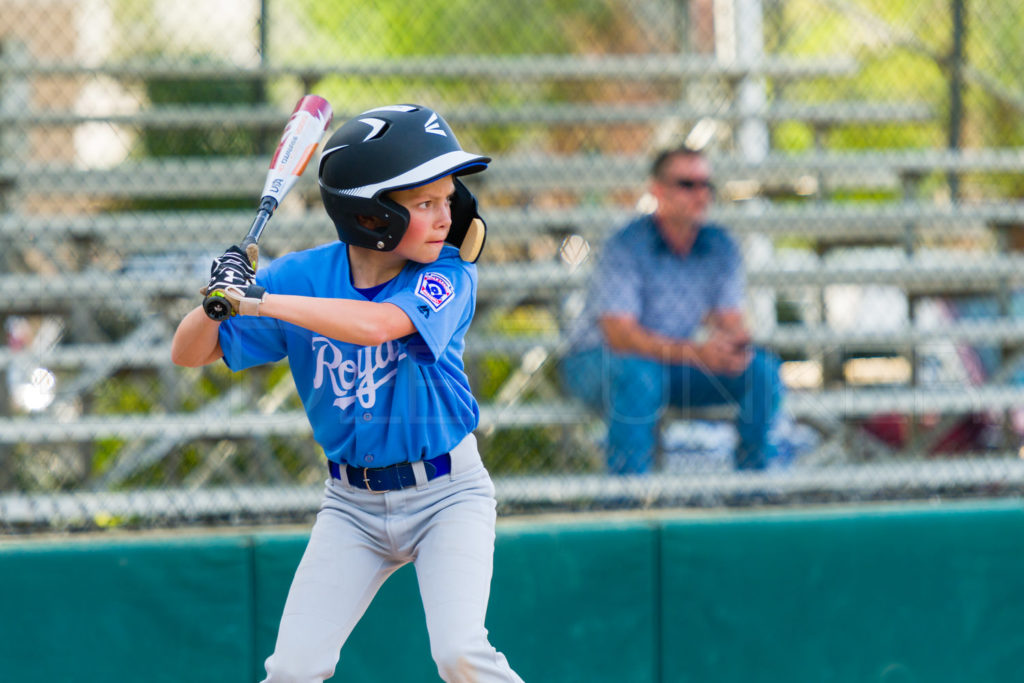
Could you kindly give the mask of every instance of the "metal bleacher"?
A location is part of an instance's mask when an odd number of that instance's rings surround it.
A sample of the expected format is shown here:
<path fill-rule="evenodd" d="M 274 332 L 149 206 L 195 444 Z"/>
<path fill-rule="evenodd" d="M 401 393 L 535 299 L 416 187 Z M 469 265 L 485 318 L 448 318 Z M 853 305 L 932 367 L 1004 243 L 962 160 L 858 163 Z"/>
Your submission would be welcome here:
<path fill-rule="evenodd" d="M 168 341 L 180 316 L 195 304 L 205 265 L 196 254 L 215 254 L 238 238 L 251 219 L 252 210 L 96 210 L 103 200 L 256 197 L 268 160 L 261 157 L 131 159 L 108 168 L 80 168 L 70 159 L 4 157 L 0 152 L 0 313 L 60 320 L 72 340 L 36 350 L 36 360 L 63 375 L 60 397 L 51 413 L 0 416 L 0 444 L 87 444 L 118 437 L 136 444 L 102 484 L 115 484 L 193 440 L 308 435 L 308 424 L 289 399 L 286 381 L 260 397 L 245 383 L 188 411 L 169 399 L 166 411 L 92 413 L 88 410 L 105 378 L 127 371 L 145 372 L 160 395 L 177 396 L 182 371 L 170 364 Z M 717 182 L 724 192 L 713 214 L 743 239 L 768 239 L 772 256 L 749 263 L 750 289 L 820 303 L 823 290 L 834 285 L 889 285 L 913 298 L 983 292 L 1005 298 L 1024 285 L 1024 257 L 1005 248 L 1008 231 L 1024 222 L 1024 203 L 939 201 L 917 190 L 921 179 L 949 174 L 1012 174 L 1024 168 L 1024 149 L 970 150 L 771 151 L 753 160 L 726 146 L 711 151 Z M 558 243 L 569 234 L 583 235 L 594 248 L 634 211 L 634 200 L 644 186 L 649 149 L 628 153 L 521 153 L 497 158 L 488 173 L 469 178 L 489 221 L 488 247 L 480 267 L 480 325 L 469 342 L 469 353 L 509 358 L 524 389 L 502 391 L 482 406 L 482 430 L 590 423 L 598 417 L 568 400 L 544 376 L 565 349 L 559 330 L 566 321 L 566 302 L 585 285 L 588 264 L 572 269 L 558 258 Z M 391 77 L 672 82 L 715 78 L 727 93 L 751 75 L 781 81 L 849 77 L 859 70 L 856 61 L 769 58 L 752 68 L 701 57 L 652 56 L 636 57 L 524 57 L 386 60 L 364 63 L 237 69 L 190 65 L 107 64 L 100 67 L 0 57 L 0 83 L 103 77 L 131 82 L 154 76 L 289 81 L 306 92 L 337 72 L 366 79 Z M 917 103 L 776 101 L 751 111 L 728 99 L 717 107 L 704 102 L 661 102 L 642 105 L 530 103 L 515 107 L 452 106 L 444 112 L 454 126 L 643 126 L 652 131 L 713 120 L 726 130 L 743 121 L 804 123 L 818 140 L 829 127 L 925 122 L 937 114 Z M 882 413 L 957 415 L 1024 407 L 1024 389 L 998 376 L 979 386 L 855 386 L 831 375 L 818 387 L 792 390 L 786 407 L 796 418 L 814 424 L 836 439 L 848 438 L 857 421 Z M 758 341 L 792 359 L 817 359 L 850 351 L 908 356 L 934 344 L 996 346 L 1007 351 L 1008 366 L 1024 348 L 1024 321 L 1003 317 L 926 327 L 912 320 L 902 327 L 879 330 L 836 329 L 812 316 L 756 329 Z M 71 109 L 0 109 L 0 126 L 8 130 L 70 132 L 88 123 L 131 129 L 216 126 L 225 119 L 240 127 L 276 128 L 287 118 L 287 105 L 241 107 L 143 106 L 135 110 L 85 114 Z M 329 240 L 334 233 L 317 202 L 313 174 L 308 172 L 276 217 L 261 246 L 270 256 Z M 522 306 L 543 309 L 558 326 L 543 333 L 504 334 L 484 324 Z M 894 247 L 900 251 L 852 263 L 833 258 L 835 247 Z M 836 190 L 887 192 L 887 201 L 842 202 L 832 199 Z M 0 351 L 0 371 L 22 360 L 27 351 Z M 947 237 L 968 234 L 984 249 L 962 250 Z M 784 241 L 796 239 L 805 248 L 787 252 Z M 558 194 L 563 200 L 544 204 L 536 197 Z M 355 113 L 336 106 L 336 121 Z M 52 212 L 51 206 L 74 207 L 74 211 Z M 57 410 L 74 402 L 79 410 Z"/>

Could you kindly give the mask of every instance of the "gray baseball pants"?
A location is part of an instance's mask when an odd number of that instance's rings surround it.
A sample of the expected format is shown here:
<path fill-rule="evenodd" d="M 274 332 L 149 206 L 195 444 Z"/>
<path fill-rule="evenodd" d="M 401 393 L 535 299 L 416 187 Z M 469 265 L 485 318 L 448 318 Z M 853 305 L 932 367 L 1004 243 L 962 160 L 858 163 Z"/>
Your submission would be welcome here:
<path fill-rule="evenodd" d="M 328 479 L 324 499 L 302 559 L 291 585 L 281 620 L 274 653 L 266 660 L 266 683 L 314 683 L 333 676 L 341 648 L 384 581 L 403 564 L 414 563 L 427 624 L 431 653 L 442 679 L 449 683 L 523 683 L 504 657 L 490 645 L 484 625 L 492 573 L 496 512 L 493 484 L 482 462 L 472 433 L 451 451 L 452 473 L 427 482 L 421 467 L 417 471 L 417 486 L 382 494 L 354 488 L 346 481 Z M 400 641 L 408 622 L 394 624 L 395 641 Z M 393 655 L 392 642 L 380 646 Z"/>

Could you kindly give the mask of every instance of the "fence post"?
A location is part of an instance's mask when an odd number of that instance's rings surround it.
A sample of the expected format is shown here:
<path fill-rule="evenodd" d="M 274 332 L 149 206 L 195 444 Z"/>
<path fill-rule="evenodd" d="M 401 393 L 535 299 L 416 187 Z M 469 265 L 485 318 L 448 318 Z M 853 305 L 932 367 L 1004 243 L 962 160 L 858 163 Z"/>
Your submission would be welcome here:
<path fill-rule="evenodd" d="M 27 76 L 6 76 L 0 75 L 0 113 L 12 113 L 24 108 L 28 104 L 30 97 L 30 90 Z M 0 131 L 0 163 L 9 162 L 11 169 L 18 166 L 14 163 L 25 158 L 27 151 L 24 136 L 17 135 L 18 129 L 14 126 L 4 126 Z M 9 37 L 0 42 L 0 58 L 7 64 L 14 65 L 29 61 L 27 47 L 22 43 Z M 14 196 L 8 196 L 8 179 L 0 176 L 0 210 L 10 210 L 15 200 Z"/>
<path fill-rule="evenodd" d="M 952 42 L 949 60 L 949 87 L 950 105 L 948 139 L 948 148 L 955 151 L 961 148 L 961 131 L 964 112 L 963 97 L 964 78 L 963 73 L 966 30 L 965 0 L 951 0 L 952 30 Z M 952 201 L 957 202 L 960 194 L 959 177 L 956 171 L 949 171 L 948 182 Z"/>
<path fill-rule="evenodd" d="M 716 11 L 716 20 L 729 16 L 727 5 L 731 5 L 731 26 L 716 28 L 716 36 L 721 42 L 716 48 L 720 57 L 732 57 L 742 73 L 735 90 L 735 105 L 739 115 L 738 126 L 735 137 L 738 154 L 747 162 L 756 163 L 764 161 L 771 147 L 769 127 L 763 115 L 767 100 L 765 77 L 759 70 L 765 59 L 764 42 L 764 13 L 762 0 L 718 0 L 726 11 Z M 748 293 L 750 312 L 759 331 L 769 334 L 777 324 L 775 292 L 769 288 Z M 772 240 L 765 235 L 750 234 L 745 241 L 744 248 L 746 260 L 764 261 L 770 259 L 773 249 Z M 763 199 L 753 198 L 747 202 L 761 202 Z"/>

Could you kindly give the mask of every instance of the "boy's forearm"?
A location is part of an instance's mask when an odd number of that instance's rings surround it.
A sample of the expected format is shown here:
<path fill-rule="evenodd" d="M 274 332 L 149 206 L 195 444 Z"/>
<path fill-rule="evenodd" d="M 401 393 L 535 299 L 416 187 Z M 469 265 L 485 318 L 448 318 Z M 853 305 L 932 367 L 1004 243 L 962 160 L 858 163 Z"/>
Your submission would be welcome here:
<path fill-rule="evenodd" d="M 374 346 L 407 336 L 416 331 L 412 322 L 402 309 L 393 304 L 347 299 L 334 299 L 274 294 L 267 294 L 260 306 L 259 314 L 291 323 L 337 340 L 364 346 Z"/>

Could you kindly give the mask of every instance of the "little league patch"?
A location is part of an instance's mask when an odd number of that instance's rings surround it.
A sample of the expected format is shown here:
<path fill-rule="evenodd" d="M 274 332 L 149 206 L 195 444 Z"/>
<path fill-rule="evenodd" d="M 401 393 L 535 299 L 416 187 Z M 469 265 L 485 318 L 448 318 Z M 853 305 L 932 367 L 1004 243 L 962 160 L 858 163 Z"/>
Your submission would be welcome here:
<path fill-rule="evenodd" d="M 436 272 L 427 272 L 420 275 L 416 290 L 416 295 L 428 303 L 435 312 L 439 311 L 454 297 L 454 289 L 450 281 L 444 276 Z"/>

